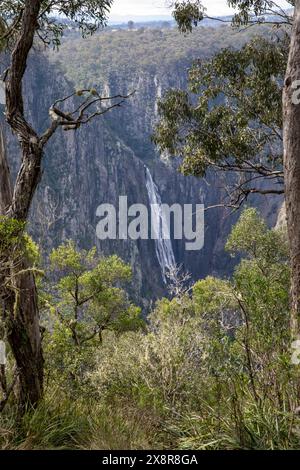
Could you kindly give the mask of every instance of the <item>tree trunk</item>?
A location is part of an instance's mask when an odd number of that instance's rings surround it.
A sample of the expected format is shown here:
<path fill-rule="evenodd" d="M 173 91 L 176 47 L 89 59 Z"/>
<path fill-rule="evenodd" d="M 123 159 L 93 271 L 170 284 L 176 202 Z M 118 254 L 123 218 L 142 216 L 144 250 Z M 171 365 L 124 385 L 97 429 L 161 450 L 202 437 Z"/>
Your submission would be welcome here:
<path fill-rule="evenodd" d="M 29 267 L 25 259 L 21 260 L 17 267 L 14 266 L 9 253 L 1 255 L 2 268 L 0 272 L 0 295 L 2 307 L 2 312 L 7 334 L 7 338 L 15 359 L 18 371 L 18 403 L 20 411 L 24 411 L 27 406 L 35 407 L 42 396 L 43 390 L 43 360 L 37 294 L 34 276 L 28 269 Z M 19 204 L 12 202 L 17 196 L 13 196 L 8 164 L 6 156 L 4 138 L 2 130 L 0 128 L 0 214 L 7 215 L 23 221 L 26 217 L 23 218 L 26 205 L 32 196 L 35 186 L 22 198 Z M 25 176 L 22 180 L 24 185 L 27 179 Z M 36 182 L 39 176 L 35 175 Z M 5 285 L 8 278 L 9 284 Z"/>
<path fill-rule="evenodd" d="M 296 86 L 299 90 L 300 70 L 300 0 L 297 0 L 295 4 L 295 11 L 288 63 L 284 86 L 283 100 L 284 138 L 284 158 L 285 192 L 289 242 L 290 244 L 291 266 L 292 273 L 291 280 L 291 298 L 292 302 L 291 325 L 292 336 L 297 337 L 300 332 L 300 106 L 295 99 Z"/>
<path fill-rule="evenodd" d="M 9 171 L 4 151 L 0 163 L 0 212 L 10 218 L 22 222 L 27 222 L 32 200 L 41 175 L 41 166 L 44 147 L 60 125 L 64 126 L 67 119 L 67 130 L 76 129 L 82 124 L 103 113 L 95 112 L 91 113 L 88 118 L 81 113 L 92 104 L 87 105 L 84 99 L 82 107 L 77 110 L 78 117 L 73 121 L 72 115 L 77 115 L 73 111 L 70 115 L 60 112 L 61 120 L 52 120 L 50 127 L 40 137 L 27 120 L 24 111 L 22 84 L 27 65 L 28 56 L 33 46 L 34 37 L 38 29 L 42 27 L 43 17 L 46 12 L 44 0 L 23 0 L 21 7 L 13 50 L 10 55 L 10 63 L 5 75 L 6 120 L 12 131 L 17 136 L 21 150 L 21 162 L 18 174 L 12 191 Z M 11 256 L 9 252 L 4 259 L 5 269 L 0 270 L 0 299 L 6 322 L 8 326 L 8 339 L 17 362 L 20 378 L 20 402 L 23 408 L 26 404 L 35 405 L 42 396 L 43 386 L 43 362 L 37 296 L 34 277 L 30 272 L 25 259 L 20 260 L 18 271 L 12 264 Z M 121 105 L 123 100 L 107 108 L 104 112 Z M 65 103 L 72 95 L 59 101 Z M 6 278 L 10 280 L 10 285 L 7 289 Z M 52 4 L 48 11 L 56 10 Z M 96 98 L 94 104 L 102 101 Z M 86 8 L 82 4 L 82 12 Z"/>
<path fill-rule="evenodd" d="M 12 198 L 12 189 L 10 173 L 8 164 L 7 159 L 5 142 L 3 130 L 0 123 L 0 215 L 4 215 L 10 206 Z"/>
<path fill-rule="evenodd" d="M 15 291 L 8 294 L 4 299 L 3 305 L 7 338 L 15 359 L 18 371 L 18 407 L 22 413 L 26 408 L 35 407 L 43 396 L 43 366 L 44 362 L 42 352 L 41 335 L 39 321 L 39 314 L 37 300 L 37 295 L 34 276 L 28 272 L 19 276 L 17 272 L 15 278 Z M 26 269 L 27 265 L 24 263 L 17 269 Z"/>

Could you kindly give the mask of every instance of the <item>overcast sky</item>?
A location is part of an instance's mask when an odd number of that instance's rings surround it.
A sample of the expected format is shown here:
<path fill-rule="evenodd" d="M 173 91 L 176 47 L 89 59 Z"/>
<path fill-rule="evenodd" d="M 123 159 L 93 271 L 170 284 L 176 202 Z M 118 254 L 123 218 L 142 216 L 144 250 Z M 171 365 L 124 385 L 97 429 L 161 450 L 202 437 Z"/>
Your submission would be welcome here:
<path fill-rule="evenodd" d="M 114 0 L 114 5 L 111 12 L 110 18 L 113 20 L 117 17 L 125 17 L 124 19 L 128 20 L 133 17 L 140 16 L 161 16 L 170 15 L 170 10 L 166 6 L 171 0 Z M 228 8 L 226 0 L 203 0 L 203 4 L 207 7 L 207 13 L 211 15 L 224 15 L 229 14 L 233 11 Z M 285 4 L 284 0 L 278 0 L 281 5 Z"/>

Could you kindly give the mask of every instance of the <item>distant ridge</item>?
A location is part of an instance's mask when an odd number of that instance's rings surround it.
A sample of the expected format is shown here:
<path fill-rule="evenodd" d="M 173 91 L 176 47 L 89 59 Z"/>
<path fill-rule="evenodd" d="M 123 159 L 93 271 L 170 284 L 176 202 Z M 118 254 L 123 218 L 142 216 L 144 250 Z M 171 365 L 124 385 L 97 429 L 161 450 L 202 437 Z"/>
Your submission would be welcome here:
<path fill-rule="evenodd" d="M 163 23 L 169 23 L 171 27 L 177 27 L 176 23 L 174 19 L 171 15 L 158 15 L 130 16 L 117 15 L 109 19 L 107 24 L 109 28 L 126 29 L 129 21 L 133 21 L 136 28 L 145 27 L 151 28 L 152 27 L 161 27 Z M 225 24 L 230 24 L 233 18 L 233 15 L 229 15 L 225 16 L 218 16 L 211 18 L 204 18 L 199 24 L 203 27 L 210 27 L 217 28 Z M 67 24 L 71 30 L 71 28 L 77 29 L 79 27 L 73 22 L 60 17 L 54 19 L 58 22 Z M 265 15 L 260 17 L 256 17 L 256 19 L 263 18 L 268 21 L 275 22 L 283 20 L 278 16 L 274 15 Z M 289 9 L 285 12 L 291 16 L 293 13 L 293 9 Z"/>
<path fill-rule="evenodd" d="M 133 21 L 136 23 L 144 23 L 161 22 L 165 21 L 172 22 L 174 21 L 171 15 L 146 15 L 144 16 L 134 16 L 130 17 L 126 16 L 115 16 L 111 18 L 108 22 L 108 25 L 118 25 L 127 24 L 129 20 Z"/>

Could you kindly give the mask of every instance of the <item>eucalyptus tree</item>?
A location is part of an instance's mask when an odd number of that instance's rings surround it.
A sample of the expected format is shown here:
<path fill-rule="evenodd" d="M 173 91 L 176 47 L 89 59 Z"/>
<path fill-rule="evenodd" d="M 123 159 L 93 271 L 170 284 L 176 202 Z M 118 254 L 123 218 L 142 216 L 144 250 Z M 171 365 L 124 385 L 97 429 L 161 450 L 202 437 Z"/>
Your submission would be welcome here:
<path fill-rule="evenodd" d="M 293 338 L 300 334 L 300 119 L 299 95 L 300 65 L 300 0 L 289 0 L 285 2 L 287 8 L 282 7 L 282 2 L 267 0 L 227 0 L 228 5 L 237 9 L 232 21 L 233 26 L 252 27 L 256 25 L 264 26 L 262 32 L 264 39 L 246 45 L 242 51 L 223 51 L 206 64 L 199 63 L 191 72 L 190 81 L 193 98 L 181 91 L 170 91 L 160 106 L 161 121 L 156 134 L 156 141 L 161 147 L 184 157 L 182 168 L 186 172 L 202 176 L 210 169 L 231 171 L 239 176 L 233 192 L 229 192 L 229 204 L 238 207 L 254 192 L 274 194 L 284 189 L 291 263 L 291 298 L 292 302 L 291 331 Z M 175 16 L 181 29 L 187 31 L 207 16 L 199 0 L 188 0 L 183 2 L 175 2 Z M 270 190 L 254 184 L 261 179 L 277 182 Z M 242 177 L 246 169 L 251 178 Z M 245 163 L 254 170 L 248 172 Z M 223 83 L 218 82 L 221 76 Z"/>
<path fill-rule="evenodd" d="M 78 90 L 56 100 L 49 110 L 49 125 L 40 135 L 28 120 L 25 113 L 23 80 L 26 69 L 29 54 L 35 43 L 42 43 L 46 46 L 59 46 L 63 34 L 70 21 L 80 30 L 83 37 L 93 33 L 105 25 L 113 0 L 5 0 L 0 2 L 0 44 L 9 57 L 9 65 L 2 78 L 5 84 L 5 111 L 6 121 L 17 138 L 20 146 L 21 156 L 18 173 L 14 184 L 10 179 L 9 165 L 4 150 L 0 154 L 0 182 L 1 222 L 3 233 L 7 233 L 6 226 L 14 228 L 12 235 L 15 245 L 5 249 L 6 244 L 0 243 L 2 269 L 0 275 L 0 293 L 2 314 L 6 327 L 7 338 L 16 361 L 19 387 L 18 404 L 23 411 L 27 405 L 35 407 L 43 395 L 43 375 L 44 365 L 37 296 L 34 274 L 24 251 L 20 258 L 21 242 L 33 197 L 37 186 L 42 176 L 42 165 L 45 146 L 58 129 L 75 130 L 106 112 L 113 107 L 120 106 L 125 97 L 119 96 L 112 97 L 110 102 L 107 97 L 103 97 L 95 90 Z M 19 254 L 18 263 L 12 262 L 12 254 L 17 250 Z"/>
<path fill-rule="evenodd" d="M 196 62 L 189 72 L 189 92 L 175 89 L 168 91 L 158 106 L 161 118 L 156 128 L 154 140 L 162 150 L 181 157 L 181 171 L 186 175 L 204 177 L 208 171 L 213 171 L 221 176 L 226 175 L 223 179 L 225 188 L 224 197 L 220 204 L 236 209 L 240 207 L 251 194 L 280 195 L 284 193 L 282 154 L 282 78 L 285 72 L 287 55 L 287 41 L 282 40 L 278 45 L 264 38 L 254 39 L 239 50 L 224 49 L 209 60 Z"/>
<path fill-rule="evenodd" d="M 290 247 L 290 254 L 292 274 L 292 287 L 291 291 L 292 303 L 292 314 L 291 321 L 292 333 L 294 337 L 299 336 L 300 332 L 300 103 L 299 99 L 300 73 L 300 1 L 296 0 L 295 5 L 294 20 L 288 62 L 284 85 L 283 102 L 284 126 L 283 130 L 284 140 L 284 157 L 285 191 L 287 219 Z"/>
<path fill-rule="evenodd" d="M 252 28 L 253 34 L 252 40 L 240 49 L 223 49 L 210 59 L 200 58 L 189 71 L 189 91 L 172 89 L 165 96 L 158 106 L 161 118 L 156 128 L 154 139 L 162 151 L 182 157 L 181 171 L 185 174 L 203 177 L 209 171 L 227 174 L 224 200 L 219 203 L 237 209 L 248 199 L 251 194 L 278 195 L 284 194 L 284 185 L 282 119 L 282 88 L 288 54 L 292 21 L 291 11 L 284 10 L 277 1 L 251 0 L 247 1 L 235 0 L 227 0 L 228 6 L 236 8 L 233 18 L 214 18 L 220 22 L 238 28 Z M 205 18 L 210 18 L 200 0 L 187 0 L 182 2 L 173 2 L 175 18 L 181 31 L 189 32 Z M 294 2 L 289 0 L 291 7 Z"/>

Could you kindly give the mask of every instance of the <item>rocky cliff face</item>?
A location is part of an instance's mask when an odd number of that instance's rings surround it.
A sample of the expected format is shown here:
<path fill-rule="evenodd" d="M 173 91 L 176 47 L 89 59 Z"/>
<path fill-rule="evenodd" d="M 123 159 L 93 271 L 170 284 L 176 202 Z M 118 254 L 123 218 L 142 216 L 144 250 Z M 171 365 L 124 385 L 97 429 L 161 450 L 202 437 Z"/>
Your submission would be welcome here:
<path fill-rule="evenodd" d="M 96 244 L 100 252 L 107 254 L 116 253 L 132 265 L 134 274 L 133 293 L 138 298 L 152 299 L 164 294 L 165 290 L 153 240 L 113 240 L 99 241 L 96 236 L 96 209 L 101 203 L 110 203 L 117 207 L 119 196 L 127 196 L 129 205 L 136 203 L 149 205 L 145 176 L 145 165 L 148 166 L 159 189 L 162 201 L 169 204 L 204 204 L 208 206 L 218 203 L 221 195 L 221 184 L 214 175 L 202 180 L 183 176 L 176 171 L 176 165 L 159 156 L 151 140 L 151 135 L 157 115 L 157 100 L 167 88 L 185 86 L 186 69 L 177 65 L 165 75 L 156 70 L 121 77 L 111 74 L 104 86 L 109 94 L 126 93 L 136 89 L 136 94 L 120 109 L 116 109 L 76 132 L 64 132 L 59 130 L 48 145 L 44 162 L 44 174 L 34 201 L 30 229 L 34 236 L 47 251 L 65 239 L 72 238 L 82 247 L 90 247 Z M 233 263 L 224 252 L 224 243 L 236 216 L 230 216 L 225 210 L 218 209 L 206 212 L 205 227 L 205 245 L 203 251 L 185 251 L 185 241 L 172 241 L 176 262 L 192 274 L 194 280 L 210 274 L 226 275 L 231 273 Z M 49 123 L 48 110 L 55 99 L 70 93 L 74 86 L 43 56 L 39 55 L 31 59 L 26 78 L 26 106 L 30 120 L 39 131 L 45 129 Z M 9 155 L 15 175 L 19 157 L 18 147 L 14 137 L 7 131 Z M 265 199 L 262 206 L 264 214 L 275 218 L 278 202 Z"/>

